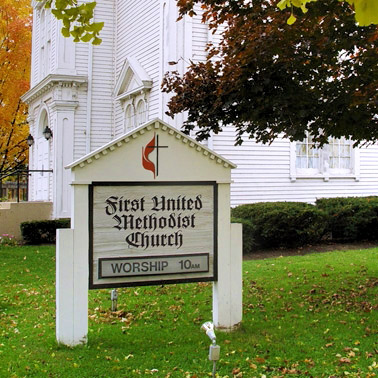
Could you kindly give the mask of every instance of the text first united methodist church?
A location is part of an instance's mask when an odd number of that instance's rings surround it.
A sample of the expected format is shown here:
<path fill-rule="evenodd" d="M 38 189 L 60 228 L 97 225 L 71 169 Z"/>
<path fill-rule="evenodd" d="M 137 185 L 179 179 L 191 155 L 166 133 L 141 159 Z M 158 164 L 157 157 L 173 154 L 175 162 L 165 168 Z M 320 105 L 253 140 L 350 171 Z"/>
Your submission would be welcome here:
<path fill-rule="evenodd" d="M 209 32 L 206 24 L 201 23 L 201 10 L 197 7 L 197 15 L 176 21 L 178 14 L 175 0 L 98 0 L 95 12 L 95 19 L 106 23 L 101 35 L 102 45 L 96 46 L 86 43 L 75 43 L 60 34 L 60 24 L 41 3 L 33 0 L 33 24 L 31 89 L 22 97 L 29 106 L 30 132 L 35 142 L 30 151 L 30 170 L 53 171 L 32 173 L 29 188 L 29 199 L 33 201 L 53 201 L 53 217 L 70 217 L 70 195 L 71 172 L 64 167 L 151 120 L 157 118 L 177 128 L 182 124 L 185 115 L 170 119 L 165 113 L 169 95 L 162 93 L 160 87 L 164 74 L 173 68 L 167 62 L 178 61 L 174 69 L 183 74 L 188 63 L 204 60 L 206 43 L 216 42 L 219 37 Z M 231 205 L 261 201 L 303 201 L 312 202 L 321 197 L 378 195 L 378 146 L 358 149 L 353 148 L 353 142 L 345 139 L 330 139 L 329 144 L 320 150 L 315 148 L 310 137 L 297 144 L 281 138 L 270 145 L 258 144 L 247 138 L 242 146 L 234 147 L 234 129 L 228 126 L 221 134 L 212 136 L 206 143 L 208 147 L 238 165 L 232 172 Z M 47 140 L 42 133 L 48 126 L 52 132 L 52 137 Z M 120 225 L 124 222 L 132 222 L 132 219 L 122 219 Z M 113 206 L 109 202 L 109 212 Z M 188 219 L 181 222 L 192 222 Z"/>

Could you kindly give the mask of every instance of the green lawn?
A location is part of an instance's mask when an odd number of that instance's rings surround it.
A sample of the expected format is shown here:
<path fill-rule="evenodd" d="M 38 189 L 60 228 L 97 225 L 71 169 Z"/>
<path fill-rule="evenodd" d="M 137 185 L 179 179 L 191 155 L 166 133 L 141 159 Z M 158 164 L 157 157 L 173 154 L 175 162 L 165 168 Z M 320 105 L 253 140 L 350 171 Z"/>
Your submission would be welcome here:
<path fill-rule="evenodd" d="M 121 289 L 119 293 L 119 311 L 111 314 L 109 290 L 89 291 L 89 345 L 72 348 L 57 345 L 55 341 L 55 265 L 54 248 L 50 246 L 0 247 L 0 377 L 46 376 L 57 377 L 128 377 L 151 375 L 158 377 L 206 377 L 213 367 L 207 359 L 209 340 L 200 329 L 200 325 L 211 318 L 211 284 L 193 284 Z M 217 332 L 218 342 L 221 347 L 221 359 L 217 365 L 220 377 L 269 377 L 286 375 L 324 377 L 335 376 L 366 377 L 378 375 L 377 314 L 378 249 L 315 254 L 299 257 L 291 257 L 244 262 L 244 311 L 242 328 L 231 334 Z"/>

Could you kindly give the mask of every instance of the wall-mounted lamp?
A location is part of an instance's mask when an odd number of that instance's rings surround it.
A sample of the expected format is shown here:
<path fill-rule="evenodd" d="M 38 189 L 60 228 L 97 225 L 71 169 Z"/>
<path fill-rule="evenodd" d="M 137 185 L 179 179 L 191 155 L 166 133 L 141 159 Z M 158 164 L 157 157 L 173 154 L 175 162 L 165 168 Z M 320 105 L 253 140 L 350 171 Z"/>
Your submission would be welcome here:
<path fill-rule="evenodd" d="M 46 140 L 48 140 L 53 137 L 52 131 L 47 125 L 43 131 L 43 134 Z"/>
<path fill-rule="evenodd" d="M 30 133 L 26 139 L 27 143 L 29 147 L 33 146 L 34 142 L 34 139 L 32 135 Z"/>

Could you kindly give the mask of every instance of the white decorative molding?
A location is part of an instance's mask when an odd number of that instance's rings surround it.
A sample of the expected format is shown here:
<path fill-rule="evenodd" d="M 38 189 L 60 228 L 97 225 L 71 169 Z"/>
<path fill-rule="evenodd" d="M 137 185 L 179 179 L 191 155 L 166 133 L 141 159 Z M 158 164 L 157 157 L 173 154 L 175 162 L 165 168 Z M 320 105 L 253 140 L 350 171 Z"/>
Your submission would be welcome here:
<path fill-rule="evenodd" d="M 154 119 L 125 134 L 84 156 L 64 168 L 71 169 L 77 166 L 82 168 L 87 164 L 91 164 L 94 158 L 96 160 L 101 159 L 102 156 L 112 152 L 123 145 L 123 143 L 128 143 L 138 138 L 139 135 L 143 135 L 146 130 L 150 130 L 152 125 L 155 128 L 167 133 L 173 137 L 179 140 L 184 144 L 189 142 L 189 146 L 199 153 L 205 155 L 208 159 L 213 161 L 217 164 L 223 164 L 225 167 L 236 168 L 236 165 L 213 151 L 202 145 L 182 132 L 159 119 Z M 203 154 L 207 150 L 207 155 Z"/>
<path fill-rule="evenodd" d="M 79 102 L 77 101 L 59 100 L 55 100 L 51 102 L 51 109 L 54 111 L 74 111 L 77 107 L 79 104 Z"/>
<path fill-rule="evenodd" d="M 141 94 L 149 92 L 152 87 L 153 81 L 137 60 L 133 57 L 127 57 L 122 68 L 116 84 L 114 92 L 117 100 L 121 101 L 125 101 L 131 98 Z"/>
<path fill-rule="evenodd" d="M 22 96 L 21 100 L 26 103 L 29 104 L 33 101 L 54 88 L 55 92 L 59 100 L 59 96 L 62 96 L 62 88 L 68 88 L 74 91 L 74 97 L 77 93 L 77 88 L 83 84 L 87 84 L 88 80 L 87 76 L 81 75 L 70 75 L 50 74 L 41 81 Z"/>

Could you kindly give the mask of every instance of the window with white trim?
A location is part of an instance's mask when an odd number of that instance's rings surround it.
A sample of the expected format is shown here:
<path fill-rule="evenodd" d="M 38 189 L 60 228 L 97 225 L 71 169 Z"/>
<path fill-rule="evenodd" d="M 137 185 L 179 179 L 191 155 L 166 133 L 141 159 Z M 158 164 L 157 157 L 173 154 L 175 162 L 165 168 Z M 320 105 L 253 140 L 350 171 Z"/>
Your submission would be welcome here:
<path fill-rule="evenodd" d="M 148 117 L 148 98 L 146 94 L 139 94 L 141 95 L 132 96 L 123 103 L 124 115 L 124 131 L 129 132 L 134 129 L 138 127 L 147 121 Z"/>
<path fill-rule="evenodd" d="M 352 164 L 352 154 L 353 148 L 352 141 L 343 137 L 339 139 L 335 138 L 329 138 L 329 157 L 328 155 L 329 161 L 329 167 L 330 171 L 334 171 L 336 173 L 351 173 L 353 167 Z"/>
<path fill-rule="evenodd" d="M 311 136 L 310 136 L 303 141 L 296 143 L 296 167 L 298 171 L 305 173 L 310 173 L 314 174 L 319 173 L 321 168 L 320 151 L 316 144 L 314 142 Z"/>
<path fill-rule="evenodd" d="M 137 124 L 137 126 L 139 126 L 146 122 L 146 116 L 145 107 L 145 103 L 143 99 L 142 99 L 138 101 L 136 112 Z"/>
<path fill-rule="evenodd" d="M 301 142 L 293 142 L 291 145 L 291 180 L 294 181 L 298 178 L 323 178 L 326 182 L 331 178 L 350 177 L 359 180 L 359 148 L 353 148 L 353 141 L 344 137 L 340 138 L 336 138 L 330 137 L 327 144 L 320 149 L 310 135 Z"/>
<path fill-rule="evenodd" d="M 125 131 L 127 132 L 131 131 L 134 127 L 133 116 L 134 111 L 133 110 L 133 106 L 132 104 L 128 104 L 126 107 L 125 114 Z"/>

